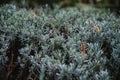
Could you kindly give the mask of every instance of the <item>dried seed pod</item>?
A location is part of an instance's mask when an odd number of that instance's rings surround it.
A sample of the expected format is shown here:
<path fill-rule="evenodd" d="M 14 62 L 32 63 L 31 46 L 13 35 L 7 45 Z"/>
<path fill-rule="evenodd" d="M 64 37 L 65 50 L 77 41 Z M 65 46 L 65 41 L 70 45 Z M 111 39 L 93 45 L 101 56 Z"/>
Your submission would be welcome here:
<path fill-rule="evenodd" d="M 82 42 L 81 45 L 82 51 L 82 55 L 85 56 L 86 54 L 86 50 L 84 42 Z"/>
<path fill-rule="evenodd" d="M 33 12 L 32 14 L 35 18 L 36 16 L 37 18 L 38 14 L 37 12 Z"/>
<path fill-rule="evenodd" d="M 99 32 L 100 30 L 98 26 L 94 23 L 91 23 L 91 26 L 94 27 L 96 32 Z"/>

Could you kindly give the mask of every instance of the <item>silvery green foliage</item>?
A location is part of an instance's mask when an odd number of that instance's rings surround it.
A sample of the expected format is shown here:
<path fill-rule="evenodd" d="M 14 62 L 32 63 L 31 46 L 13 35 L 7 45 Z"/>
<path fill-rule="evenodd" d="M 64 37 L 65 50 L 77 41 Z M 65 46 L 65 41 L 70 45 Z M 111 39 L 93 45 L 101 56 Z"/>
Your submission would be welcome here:
<path fill-rule="evenodd" d="M 13 13 L 17 11 L 18 10 L 16 6 L 11 4 L 11 5 L 6 4 L 6 5 L 0 8 L 0 20 L 3 21 L 7 19 L 13 15 Z"/>
<path fill-rule="evenodd" d="M 53 10 L 53 12 L 48 9 L 37 9 L 38 14 L 35 16 L 32 14 L 37 10 L 33 10 L 19 9 L 13 5 L 7 5 L 0 8 L 0 15 L 1 19 L 0 26 L 0 49 L 0 55 L 3 53 L 5 48 L 12 37 L 12 35 L 17 35 L 20 39 L 24 47 L 19 50 L 20 54 L 26 57 L 22 59 L 18 58 L 21 63 L 21 66 L 24 67 L 24 62 L 25 64 L 26 60 L 30 60 L 33 65 L 31 66 L 33 66 L 30 71 L 32 71 L 34 67 L 35 68 L 39 67 L 38 71 L 40 75 L 39 74 L 39 79 L 42 80 L 52 80 L 50 79 L 57 80 L 118 80 L 120 73 L 119 74 L 120 66 L 120 23 L 119 25 L 120 19 L 118 18 L 108 10 L 109 11 L 103 10 L 99 10 L 85 11 L 79 10 L 76 8 Z M 82 52 L 81 43 L 84 42 L 87 51 L 85 56 L 82 55 Z M 91 23 L 95 23 L 99 28 L 99 32 L 96 32 L 94 27 L 91 26 Z M 32 50 L 35 52 L 35 56 L 28 56 Z M 40 58 L 39 65 L 37 62 L 37 58 Z M 108 60 L 107 56 L 111 56 Z M 1 56 L 0 56 L 0 61 L 1 59 L 2 61 Z"/>

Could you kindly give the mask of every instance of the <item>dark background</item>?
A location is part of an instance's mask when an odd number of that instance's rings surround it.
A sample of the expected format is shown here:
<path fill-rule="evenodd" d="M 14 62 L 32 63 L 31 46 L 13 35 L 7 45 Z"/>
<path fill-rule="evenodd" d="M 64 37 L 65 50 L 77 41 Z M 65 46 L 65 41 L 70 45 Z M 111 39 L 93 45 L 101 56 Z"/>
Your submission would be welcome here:
<path fill-rule="evenodd" d="M 95 7 L 102 8 L 110 8 L 111 10 L 118 11 L 120 10 L 120 0 L 0 0 L 0 5 L 7 4 L 8 3 L 12 3 L 16 4 L 21 7 L 34 8 L 34 7 L 43 6 L 47 4 L 52 8 L 54 8 L 53 4 L 58 4 L 58 5 L 62 3 L 61 7 L 63 8 L 64 7 L 75 6 L 77 4 L 87 4 L 91 5 Z"/>

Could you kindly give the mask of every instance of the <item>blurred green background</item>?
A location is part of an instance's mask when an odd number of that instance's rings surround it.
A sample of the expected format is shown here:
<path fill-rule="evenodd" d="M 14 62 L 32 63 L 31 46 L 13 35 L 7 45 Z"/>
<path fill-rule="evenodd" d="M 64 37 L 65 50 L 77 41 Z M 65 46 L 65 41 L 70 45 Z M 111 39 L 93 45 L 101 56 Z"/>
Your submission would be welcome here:
<path fill-rule="evenodd" d="M 43 6 L 48 5 L 52 8 L 54 8 L 53 4 L 57 4 L 61 6 L 63 9 L 63 7 L 67 7 L 76 6 L 77 5 L 78 6 L 82 4 L 82 5 L 85 4 L 86 5 L 87 3 L 87 7 L 89 4 L 89 6 L 93 6 L 99 8 L 110 8 L 112 10 L 119 11 L 120 9 L 120 0 L 0 0 L 0 4 L 2 5 L 7 3 L 11 3 L 16 4 L 21 7 L 31 8 Z"/>

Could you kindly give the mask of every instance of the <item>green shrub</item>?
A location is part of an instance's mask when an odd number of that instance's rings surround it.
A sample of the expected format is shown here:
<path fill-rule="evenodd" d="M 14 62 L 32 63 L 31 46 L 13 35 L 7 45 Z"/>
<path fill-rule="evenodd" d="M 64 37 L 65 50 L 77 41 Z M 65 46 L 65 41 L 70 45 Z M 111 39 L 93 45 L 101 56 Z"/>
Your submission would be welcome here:
<path fill-rule="evenodd" d="M 108 10 L 98 10 L 94 9 L 89 11 L 80 10 L 76 8 L 60 9 L 59 10 L 55 9 L 51 11 L 50 9 L 40 9 L 32 10 L 20 9 L 13 5 L 6 5 L 0 8 L 0 66 L 5 68 L 0 71 L 0 72 L 4 72 L 3 76 L 6 76 L 6 80 L 8 79 L 13 80 L 17 79 L 24 80 L 30 79 L 39 80 L 95 80 L 119 80 L 120 72 L 119 74 L 120 68 L 120 31 L 120 24 L 119 26 L 120 19 Z M 3 78 L 1 73 L 0 80 L 4 79 Z M 85 53 L 84 51 L 83 47 L 85 49 Z"/>

